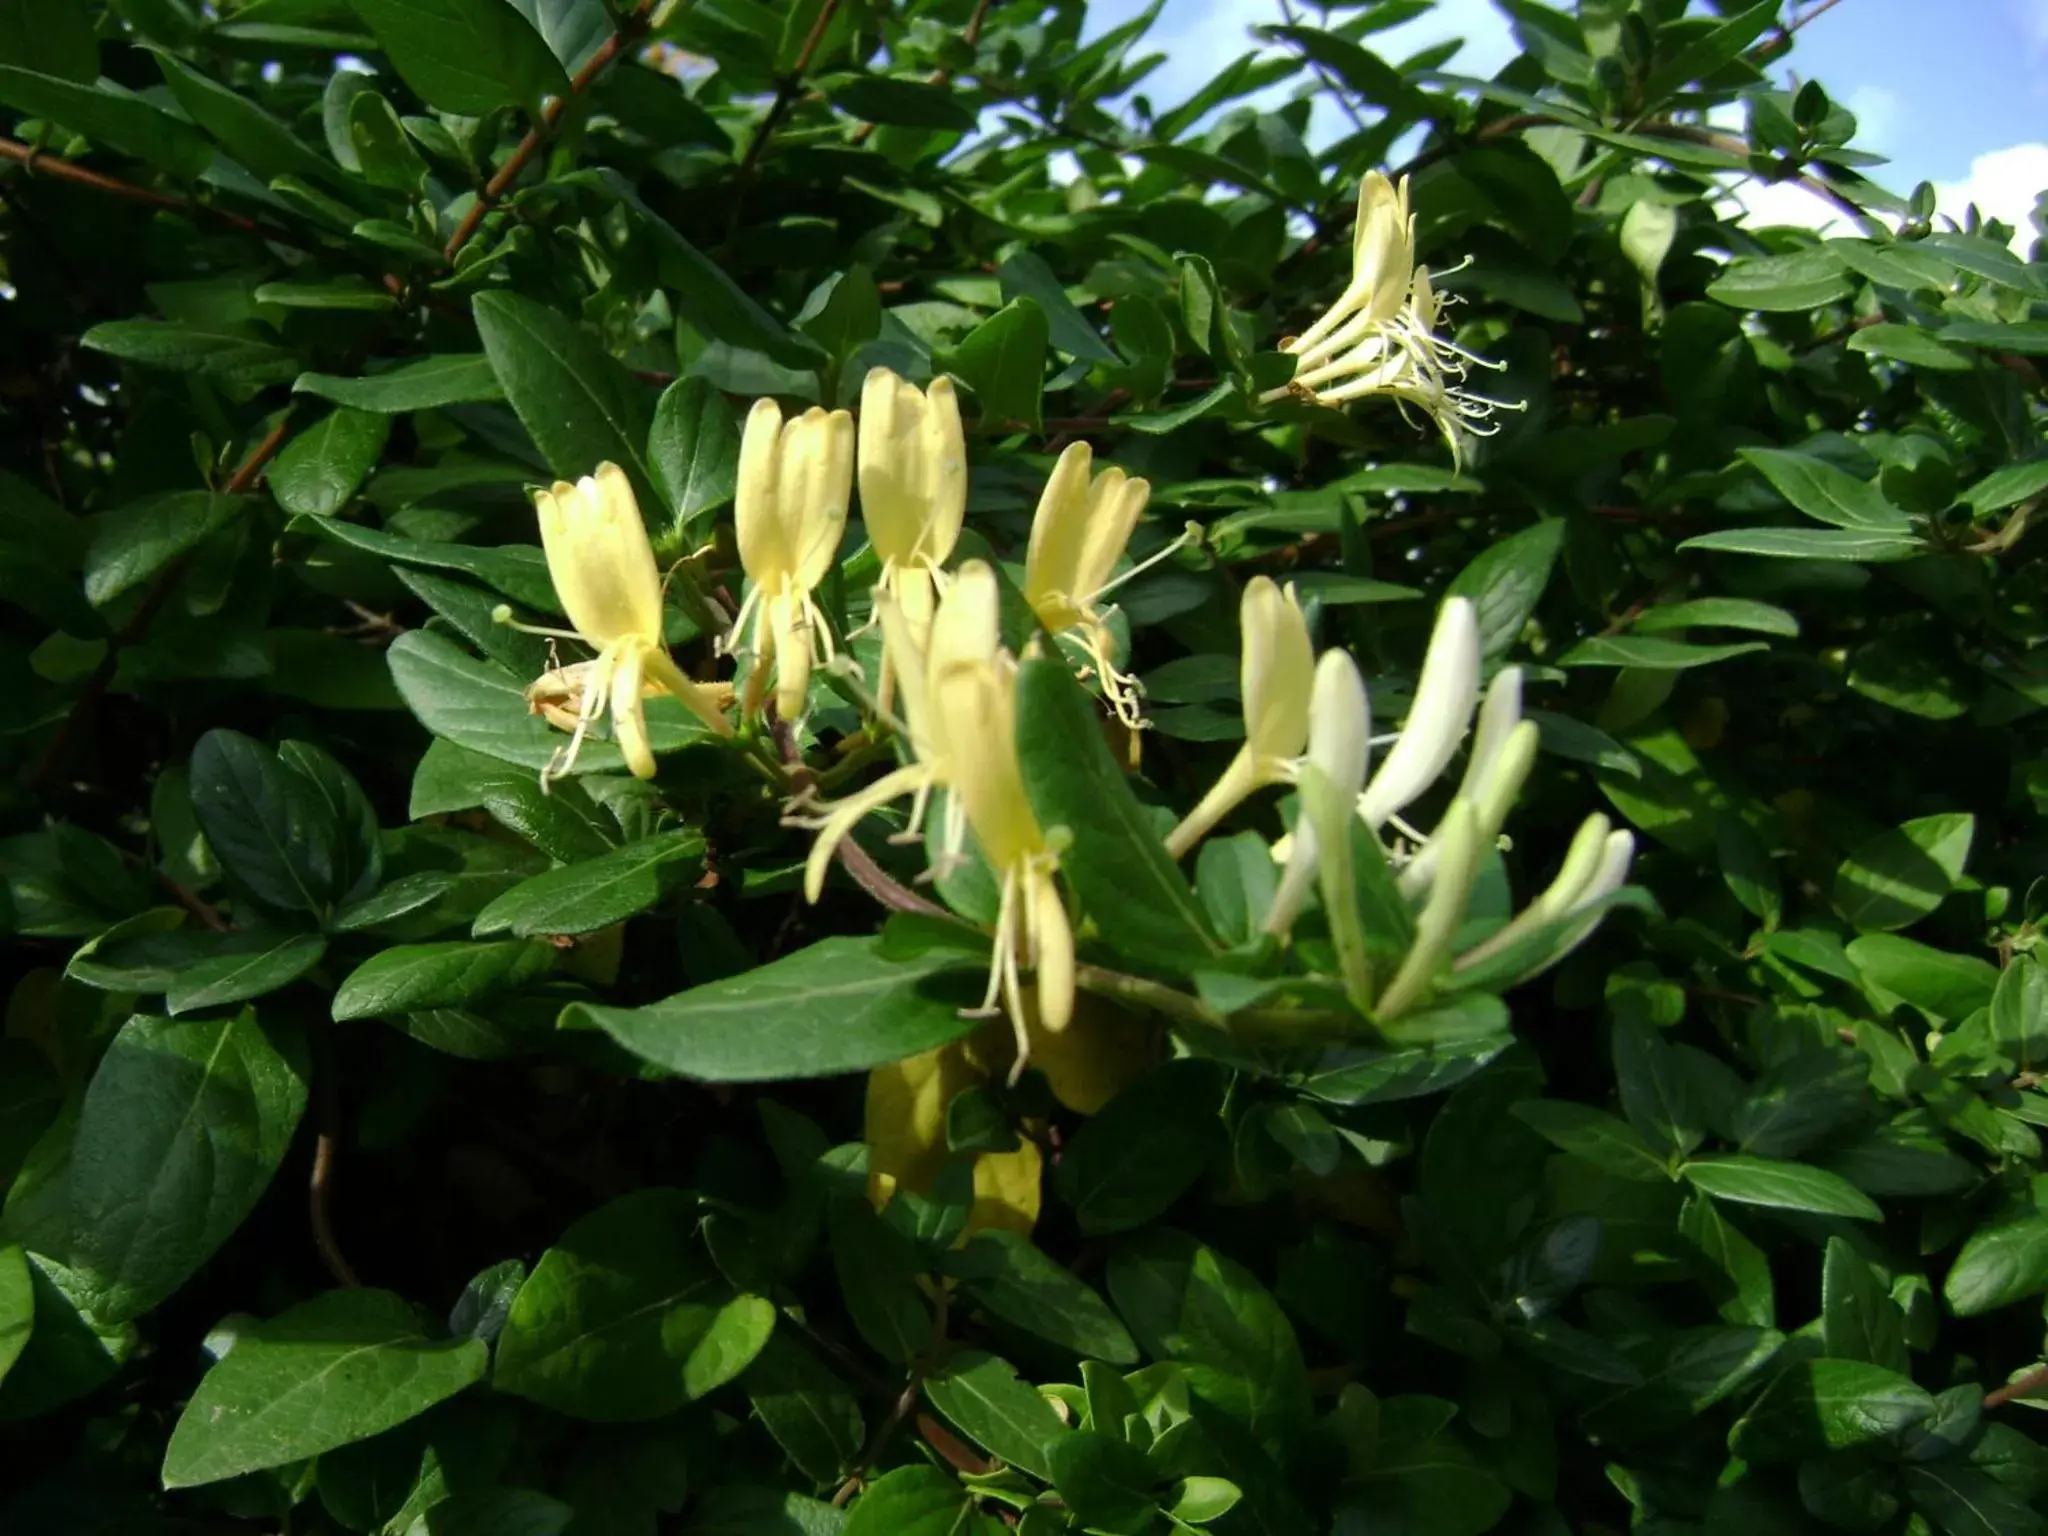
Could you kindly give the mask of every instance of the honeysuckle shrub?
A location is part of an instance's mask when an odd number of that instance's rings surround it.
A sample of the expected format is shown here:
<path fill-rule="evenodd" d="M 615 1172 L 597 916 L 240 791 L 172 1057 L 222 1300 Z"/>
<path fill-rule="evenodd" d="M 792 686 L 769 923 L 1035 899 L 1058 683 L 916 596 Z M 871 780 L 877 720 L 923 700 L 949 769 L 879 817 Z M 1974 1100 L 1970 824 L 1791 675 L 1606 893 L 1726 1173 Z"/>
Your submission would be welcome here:
<path fill-rule="evenodd" d="M 7 995 L 0 1075 L 0 1531 L 705 1536 L 1841 1531 L 2006 1536 L 2048 1531 L 2042 1296 L 2048 1293 L 2045 600 L 2042 232 L 1936 216 L 1932 189 L 1897 187 L 1793 49 L 1810 8 L 1735 0 L 1498 0 L 1519 56 L 1489 79 L 1398 41 L 1429 0 L 1276 11 L 1191 99 L 1159 94 L 1157 15 L 1092 30 L 1078 2 L 807 0 L 16 0 L 0 9 L 0 622 Z M 1837 212 L 1826 236 L 1750 219 L 1745 194 L 1794 181 Z"/>

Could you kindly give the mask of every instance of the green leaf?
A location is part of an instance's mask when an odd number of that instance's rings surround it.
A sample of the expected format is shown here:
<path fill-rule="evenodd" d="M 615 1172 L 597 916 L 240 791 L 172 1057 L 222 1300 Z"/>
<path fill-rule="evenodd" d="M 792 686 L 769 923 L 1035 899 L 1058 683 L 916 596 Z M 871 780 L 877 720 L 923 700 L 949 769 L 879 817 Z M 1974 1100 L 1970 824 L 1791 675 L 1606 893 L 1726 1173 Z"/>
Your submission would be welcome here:
<path fill-rule="evenodd" d="M 635 215 L 656 244 L 661 281 L 669 289 L 678 314 L 702 335 L 743 351 L 759 351 L 787 369 L 814 369 L 822 359 L 818 349 L 806 339 L 790 331 L 719 266 L 649 207 L 625 177 L 609 167 L 578 172 L 559 178 L 560 184 L 588 188 L 618 203 Z"/>
<path fill-rule="evenodd" d="M 389 417 L 341 406 L 293 438 L 269 470 L 268 483 L 280 506 L 290 514 L 328 516 L 338 512 L 348 503 L 381 456 L 390 428 Z"/>
<path fill-rule="evenodd" d="M 1774 558 L 1834 561 L 1887 562 L 1913 558 L 1924 552 L 1918 538 L 1889 535 L 1880 532 L 1774 527 L 1726 529 L 1686 539 L 1677 546 L 1682 551 L 1711 551 L 1754 555 Z"/>
<path fill-rule="evenodd" d="M 1072 839 L 1061 855 L 1061 868 L 1105 942 L 1136 963 L 1166 967 L 1185 966 L 1218 948 L 1195 896 L 1136 799 L 1099 729 L 1094 705 L 1060 658 L 1027 659 L 1018 674 L 1016 734 L 1020 768 L 1037 819 L 1043 828 L 1067 827 Z"/>
<path fill-rule="evenodd" d="M 1124 1239 L 1112 1254 L 1108 1270 L 1108 1292 L 1139 1342 L 1154 1359 L 1179 1362 L 1191 1389 L 1257 1434 L 1284 1433 L 1308 1414 L 1308 1385 L 1299 1345 L 1287 1318 L 1269 1292 L 1241 1265 L 1181 1232 L 1155 1226 Z"/>
<path fill-rule="evenodd" d="M 695 1233 L 700 1212 L 695 1198 L 677 1189 L 649 1188 L 626 1195 L 573 1224 L 541 1259 L 518 1292 L 498 1341 L 493 1387 L 576 1417 L 609 1423 L 656 1418 L 675 1411 L 738 1376 L 769 1339 L 774 1309 L 761 1298 L 735 1296 Z"/>
<path fill-rule="evenodd" d="M 410 1304 L 385 1290 L 355 1289 L 321 1294 L 241 1333 L 228 1353 L 206 1373 L 172 1431 L 161 1474 L 166 1489 L 201 1485 L 310 1458 L 402 1424 L 482 1378 L 488 1362 L 488 1347 L 478 1340 L 431 1339 L 422 1332 Z"/>
<path fill-rule="evenodd" d="M 2016 1221 L 1981 1228 L 1969 1235 L 1943 1283 L 1943 1295 L 1951 1314 L 1960 1317 L 1977 1316 L 2048 1291 L 2048 1216 L 2028 1216 Z"/>
<path fill-rule="evenodd" d="M 1651 635 L 1590 636 L 1557 658 L 1556 664 L 1563 667 L 1585 666 L 1630 667 L 1658 671 L 1673 671 L 1702 666 L 1769 649 L 1763 642 L 1700 645 L 1668 640 Z"/>
<path fill-rule="evenodd" d="M 1638 1019 L 1618 1020 L 1613 1033 L 1614 1059 L 1622 1106 L 1630 1124 L 1654 1149 L 1687 1154 L 1704 1138 L 1706 1116 L 1691 1075 L 1685 1069 L 1684 1061 L 1664 1038 Z"/>
<path fill-rule="evenodd" d="M 1914 1506 L 1928 1516 L 1948 1536 L 2044 1536 L 2048 1531 L 2048 1520 L 2031 1507 L 2023 1495 L 1983 1472 L 1951 1461 L 1908 1464 L 1902 1471 L 1904 1489 Z"/>
<path fill-rule="evenodd" d="M 859 1403 L 850 1389 L 790 1330 L 778 1329 L 740 1379 L 756 1415 L 799 1470 L 814 1483 L 821 1485 L 840 1478 L 860 1453 L 865 1434 Z"/>
<path fill-rule="evenodd" d="M 99 52 L 92 17 L 70 0 L 7 0 L 0 4 L 0 56 L 14 61 L 22 69 L 90 86 L 99 77 Z"/>
<path fill-rule="evenodd" d="M 2048 458 L 2035 458 L 2004 466 L 1990 473 L 1964 493 L 1962 499 L 1979 513 L 2001 510 L 2048 490 Z"/>
<path fill-rule="evenodd" d="M 1978 365 L 1968 354 L 1945 345 L 1923 328 L 1906 324 L 1882 323 L 1862 329 L 1848 339 L 1847 345 L 1851 351 L 1880 357 L 1925 369 L 1944 372 L 1968 372 Z"/>
<path fill-rule="evenodd" d="M 386 651 L 394 681 L 406 704 L 432 733 L 469 750 L 537 771 L 554 763 L 569 738 L 530 713 L 522 683 L 502 668 L 470 657 L 446 637 L 426 630 L 411 630 L 397 638 Z M 647 700 L 647 727 L 652 748 L 658 755 L 712 739 L 702 722 L 673 700 Z M 570 772 L 581 775 L 620 769 L 624 761 L 611 742 L 587 738 Z"/>
<path fill-rule="evenodd" d="M 867 1345 L 892 1363 L 903 1367 L 920 1358 L 933 1344 L 932 1318 L 920 1288 L 920 1263 L 911 1239 L 875 1211 L 861 1193 L 835 1191 L 825 1209 L 833 1269 L 847 1312 Z"/>
<path fill-rule="evenodd" d="M 406 1529 L 405 1536 L 562 1536 L 580 1516 L 576 1507 L 531 1488 L 498 1488 L 486 1490 L 457 1492 L 430 1507 Z"/>
<path fill-rule="evenodd" d="M 643 506 L 654 506 L 654 484 L 641 451 L 648 438 L 648 419 L 642 395 L 621 366 L 583 329 L 554 309 L 514 293 L 496 290 L 477 294 L 472 303 L 474 319 L 503 392 L 555 474 L 569 480 L 590 474 L 601 462 L 614 462 L 626 471 Z"/>
<path fill-rule="evenodd" d="M 30 1269 L 22 1248 L 18 1246 L 0 1247 L 0 1383 L 4 1381 L 28 1343 L 33 1325 L 33 1288 Z"/>
<path fill-rule="evenodd" d="M 529 545 L 479 546 L 408 537 L 329 516 L 298 525 L 326 537 L 400 565 L 462 572 L 473 576 L 526 606 L 558 613 L 559 607 L 541 550 Z"/>
<path fill-rule="evenodd" d="M 1997 969 L 1982 959 L 1935 948 L 1890 934 L 1867 934 L 1846 945 L 1846 955 L 1867 983 L 1892 993 L 1942 1020 L 1960 1021 L 1991 1003 L 1999 977 Z"/>
<path fill-rule="evenodd" d="M 2048 322 L 2034 321 L 1999 323 L 1968 321 L 1950 321 L 1937 334 L 1942 342 L 2026 355 L 2048 355 Z"/>
<path fill-rule="evenodd" d="M 1834 1236 L 1826 1244 L 1822 1287 L 1822 1336 L 1827 1354 L 1833 1358 L 1863 1361 L 1902 1374 L 1911 1372 L 1904 1334 L 1904 1317 L 1876 1273 L 1845 1238 Z"/>
<path fill-rule="evenodd" d="M 1992 1041 L 2023 1072 L 2035 1072 L 2048 1062 L 2048 970 L 2034 955 L 2017 953 L 2001 973 L 1992 1001 L 1989 1022 Z"/>
<path fill-rule="evenodd" d="M 539 33 L 515 7 L 504 0 L 350 0 L 357 12 L 371 29 L 398 74 L 419 97 L 442 111 L 475 117 L 507 105 L 536 108 L 543 94 L 564 95 L 568 84 L 561 66 Z"/>
<path fill-rule="evenodd" d="M 1019 298 L 982 323 L 937 361 L 972 390 L 981 420 L 988 423 L 1021 422 L 1035 431 L 1040 430 L 1044 371 L 1050 335 L 1046 313 L 1030 298 Z"/>
<path fill-rule="evenodd" d="M 633 842 L 591 860 L 559 868 L 525 881 L 497 897 L 476 918 L 471 932 L 478 937 L 505 932 L 521 936 L 591 933 L 649 910 L 691 883 L 700 871 L 704 839 L 695 832 L 681 829 Z"/>
<path fill-rule="evenodd" d="M 959 1254 L 956 1269 L 974 1300 L 993 1316 L 1082 1357 L 1120 1365 L 1135 1365 L 1140 1355 L 1127 1330 L 1098 1293 L 1020 1234 L 994 1228 L 974 1233 Z"/>
<path fill-rule="evenodd" d="M 1082 1232 L 1093 1235 L 1130 1230 L 1159 1218 L 1197 1181 L 1224 1138 L 1219 1119 L 1224 1083 L 1212 1062 L 1190 1059 L 1163 1064 L 1125 1089 L 1083 1124 L 1067 1145 L 1053 1175 L 1053 1187 L 1075 1214 Z"/>
<path fill-rule="evenodd" d="M 203 491 L 162 494 L 117 509 L 100 518 L 85 556 L 84 571 L 86 600 L 98 607 L 147 581 L 234 519 L 247 506 L 244 499 Z"/>
<path fill-rule="evenodd" d="M 350 277 L 327 281 L 303 282 L 275 282 L 258 285 L 253 296 L 258 304 L 294 309 L 380 312 L 397 308 L 397 299 L 386 290 L 363 279 Z"/>
<path fill-rule="evenodd" d="M 1006 300 L 1031 299 L 1046 317 L 1051 347 L 1079 359 L 1112 363 L 1120 360 L 1088 319 L 1068 297 L 1064 287 L 1045 260 L 1027 249 L 1014 252 L 997 270 L 1001 291 Z"/>
<path fill-rule="evenodd" d="M 551 946 L 531 940 L 517 939 L 494 942 L 447 942 L 399 946 L 380 952 L 361 964 L 342 981 L 332 1000 L 332 1017 L 338 1022 L 418 1010 L 456 1007 L 493 994 L 517 988 L 550 970 L 555 955 Z"/>
<path fill-rule="evenodd" d="M 1708 296 L 1731 308 L 1772 312 L 1809 312 L 1849 297 L 1854 286 L 1839 255 L 1826 246 L 1789 254 L 1735 261 L 1706 286 Z"/>
<path fill-rule="evenodd" d="M 951 1474 L 935 1467 L 913 1465 L 899 1468 L 872 1482 L 854 1505 L 841 1536 L 987 1536 L 1002 1529 L 1000 1524 L 976 1513 L 971 1496 Z"/>
<path fill-rule="evenodd" d="M 1903 928 L 1934 912 L 1960 879 L 1974 838 L 1975 818 L 1968 813 L 1950 813 L 1916 819 L 1861 843 L 1836 870 L 1833 901 L 1845 920 L 1860 931 L 1887 930 Z"/>
<path fill-rule="evenodd" d="M 427 165 L 406 134 L 396 112 L 377 90 L 368 89 L 357 92 L 348 102 L 347 117 L 348 137 L 364 179 L 375 186 L 416 194 L 422 189 L 429 173 Z"/>
<path fill-rule="evenodd" d="M 1434 121 L 1441 113 L 1432 99 L 1395 66 L 1335 30 L 1290 25 L 1259 28 L 1261 36 L 1292 44 L 1309 58 L 1331 70 L 1362 99 L 1384 110 L 1390 122 L 1406 124 Z"/>
<path fill-rule="evenodd" d="M 1780 1464 L 1810 1456 L 1896 1439 L 1934 1412 L 1934 1398 L 1905 1375 L 1860 1361 L 1821 1359 L 1798 1362 L 1784 1369 L 1730 1434 L 1730 1450 L 1759 1465 Z"/>
<path fill-rule="evenodd" d="M 1882 1213 L 1878 1206 L 1840 1176 L 1815 1167 L 1740 1155 L 1728 1155 L 1686 1162 L 1679 1171 L 1684 1178 L 1707 1194 L 1737 1203 L 1867 1220 L 1882 1220 Z"/>
<path fill-rule="evenodd" d="M 85 1094 L 74 1138 L 69 1176 L 73 1266 L 86 1279 L 85 1303 L 102 1327 L 140 1316 L 171 1296 L 237 1228 L 263 1194 L 289 1146 L 306 1103 L 309 1066 L 303 1037 L 279 1024 L 261 1024 L 252 1009 L 230 1019 L 183 1023 L 137 1015 L 125 1024 L 102 1059 Z"/>
<path fill-rule="evenodd" d="M 570 1017 L 595 1023 L 635 1055 L 684 1076 L 715 1082 L 770 1081 L 859 1071 L 936 1048 L 967 1033 L 977 1021 L 959 1014 L 970 988 L 943 985 L 977 962 L 939 949 L 906 961 L 884 960 L 874 939 L 832 937 L 757 968 L 636 1009 L 572 1004 Z"/>
<path fill-rule="evenodd" d="M 1154 1489 L 1160 1478 L 1141 1448 L 1102 1432 L 1076 1432 L 1066 1435 L 1052 1449 L 1051 1478 L 1063 1502 L 1088 1531 L 1141 1532 L 1153 1529 L 1158 1514 Z"/>
<path fill-rule="evenodd" d="M 1744 448 L 1740 455 L 1765 476 L 1776 490 L 1798 510 L 1819 522 L 1853 531 L 1903 535 L 1911 531 L 1911 519 L 1892 505 L 1875 485 L 1858 480 L 1825 461 L 1803 454 L 1782 449 Z"/>
<path fill-rule="evenodd" d="M 1708 81 L 1739 60 L 1763 34 L 1779 21 L 1779 0 L 1763 0 L 1726 16 L 1669 56 L 1660 60 L 1641 87 L 1645 103 L 1658 103 L 1689 84 Z"/>
<path fill-rule="evenodd" d="M 171 372 L 205 375 L 240 396 L 294 377 L 300 367 L 296 355 L 279 345 L 239 331 L 210 328 L 167 320 L 141 318 L 96 324 L 80 338 L 80 346 L 134 363 Z"/>
<path fill-rule="evenodd" d="M 128 92 L 98 89 L 93 83 L 79 83 L 9 64 L 0 64 L 0 102 L 18 111 L 54 121 L 86 137 L 140 159 L 182 180 L 196 180 L 215 158 L 216 150 L 195 127 Z"/>
<path fill-rule="evenodd" d="M 826 89 L 833 104 L 856 118 L 876 124 L 966 132 L 975 128 L 976 116 L 945 87 L 914 80 L 875 75 L 860 75 L 830 84 Z"/>
<path fill-rule="evenodd" d="M 446 354 L 417 359 L 359 378 L 308 372 L 298 375 L 293 386 L 294 393 L 312 394 L 361 411 L 392 414 L 505 399 L 505 395 L 488 355 Z"/>
<path fill-rule="evenodd" d="M 260 902 L 282 911 L 322 912 L 336 899 L 341 830 L 330 807 L 311 780 L 287 767 L 263 744 L 229 729 L 215 729 L 203 735 L 193 751 L 190 773 L 192 805 L 209 844 L 226 868 Z"/>
<path fill-rule="evenodd" d="M 1654 606 L 1637 616 L 1630 626 L 1635 633 L 1651 633 L 1695 627 L 1731 628 L 1793 638 L 1800 633 L 1799 621 L 1790 611 L 1773 604 L 1742 598 L 1710 597 Z"/>
<path fill-rule="evenodd" d="M 181 969 L 165 990 L 166 1007 L 173 1017 L 261 997 L 291 984 L 312 969 L 326 953 L 326 939 L 316 934 L 283 933 L 273 936 L 259 948 L 252 946 L 247 952 L 221 955 Z"/>
<path fill-rule="evenodd" d="M 1520 636 L 1547 584 L 1564 540 L 1566 525 L 1562 519 L 1550 518 L 1488 547 L 1455 576 L 1444 595 L 1468 597 L 1475 605 L 1483 656 L 1489 663 L 1504 657 Z"/>
<path fill-rule="evenodd" d="M 325 183 L 345 196 L 358 192 L 355 183 L 328 160 L 297 138 L 283 122 L 243 94 L 191 68 L 161 50 L 155 56 L 167 87 L 187 116 L 225 148 L 229 155 L 265 183 L 288 176 L 313 184 Z"/>
<path fill-rule="evenodd" d="M 965 1350 L 951 1357 L 942 1373 L 924 1378 L 923 1393 L 952 1425 L 993 1456 L 1042 1480 L 1054 1481 L 1052 1459 L 1059 1456 L 1059 1443 L 1070 1433 L 1047 1399 L 1019 1377 L 1014 1367 L 998 1357 L 978 1350 Z"/>
<path fill-rule="evenodd" d="M 1587 1106 L 1563 1100 L 1525 1099 L 1510 1106 L 1514 1115 L 1560 1149 L 1618 1177 L 1641 1182 L 1667 1184 L 1672 1176 L 1663 1159 L 1624 1121 Z"/>
<path fill-rule="evenodd" d="M 722 395 L 704 379 L 680 379 L 666 390 L 657 405 L 648 442 L 646 462 L 671 514 L 670 531 L 680 533 L 704 515 L 733 500 L 736 490 L 740 435 Z"/>

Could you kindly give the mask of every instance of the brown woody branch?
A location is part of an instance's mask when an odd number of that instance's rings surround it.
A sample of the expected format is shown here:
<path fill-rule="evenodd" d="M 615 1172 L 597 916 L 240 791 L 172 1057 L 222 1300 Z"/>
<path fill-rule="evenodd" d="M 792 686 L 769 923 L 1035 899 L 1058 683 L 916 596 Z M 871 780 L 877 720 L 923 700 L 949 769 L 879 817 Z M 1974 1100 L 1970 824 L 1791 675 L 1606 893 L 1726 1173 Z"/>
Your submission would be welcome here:
<path fill-rule="evenodd" d="M 73 162 L 47 156 L 36 147 L 0 137 L 0 158 L 20 163 L 31 175 L 44 175 L 155 208 L 209 217 L 234 229 L 263 238 L 298 243 L 292 236 L 269 228 L 251 218 L 215 206 L 97 172 Z"/>
<path fill-rule="evenodd" d="M 496 173 L 490 178 L 452 234 L 442 253 L 450 264 L 473 236 L 487 214 L 494 208 L 559 126 L 570 102 L 582 97 L 621 53 L 645 33 L 649 20 L 649 8 L 644 6 L 621 19 L 619 29 L 597 49 L 570 81 L 567 95 L 547 101 L 540 118 Z"/>

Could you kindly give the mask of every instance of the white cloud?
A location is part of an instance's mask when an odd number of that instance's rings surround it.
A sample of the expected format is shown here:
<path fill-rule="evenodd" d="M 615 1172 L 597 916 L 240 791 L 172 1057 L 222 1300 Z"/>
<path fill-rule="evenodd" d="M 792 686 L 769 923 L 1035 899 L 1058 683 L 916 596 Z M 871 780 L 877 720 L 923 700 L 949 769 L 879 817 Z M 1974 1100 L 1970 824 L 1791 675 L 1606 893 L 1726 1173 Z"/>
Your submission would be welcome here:
<path fill-rule="evenodd" d="M 1961 223 L 1972 203 L 1985 215 L 1997 219 L 2015 228 L 2014 250 L 2024 255 L 2037 236 L 2030 218 L 2038 196 L 2048 188 L 2048 142 L 2030 142 L 1991 151 L 1974 157 L 1967 175 L 1959 181 L 1936 183 L 1937 205 L 1939 212 Z M 2048 29 L 2048 6 L 2043 6 L 2043 26 Z"/>
<path fill-rule="evenodd" d="M 1903 104 L 1897 94 L 1882 85 L 1857 86 L 1841 102 L 1857 119 L 1858 127 L 1854 142 L 1857 148 L 1887 155 L 1893 154 L 1900 130 L 1906 127 L 1909 114 L 1902 110 Z"/>
<path fill-rule="evenodd" d="M 1835 236 L 1859 233 L 1852 222 L 1837 204 L 1794 181 L 1766 182 L 1751 177 L 1729 185 L 1727 195 L 1741 207 L 1751 228 L 1781 226 L 1808 229 Z"/>

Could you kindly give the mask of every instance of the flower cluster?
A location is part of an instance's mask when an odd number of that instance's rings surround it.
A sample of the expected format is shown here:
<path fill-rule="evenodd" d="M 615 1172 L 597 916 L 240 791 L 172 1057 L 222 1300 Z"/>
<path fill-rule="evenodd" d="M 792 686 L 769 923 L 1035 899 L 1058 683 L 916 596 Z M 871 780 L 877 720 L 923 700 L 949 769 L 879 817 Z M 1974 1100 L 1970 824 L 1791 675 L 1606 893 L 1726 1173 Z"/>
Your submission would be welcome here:
<path fill-rule="evenodd" d="M 1332 307 L 1301 335 L 1284 341 L 1279 349 L 1297 359 L 1292 380 L 1262 397 L 1268 402 L 1292 396 L 1333 408 L 1367 396 L 1385 396 L 1403 407 L 1416 406 L 1436 423 L 1456 459 L 1462 457 L 1464 438 L 1495 432 L 1491 419 L 1504 405 L 1463 387 L 1471 366 L 1499 367 L 1438 333 L 1451 300 L 1433 288 L 1428 267 L 1415 264 L 1415 222 L 1410 212 L 1407 178 L 1396 185 L 1374 170 L 1361 179 L 1355 228 L 1352 277 Z"/>
<path fill-rule="evenodd" d="M 1309 668 L 1312 644 L 1295 594 L 1260 576 L 1247 584 L 1241 603 L 1245 745 L 1202 801 L 1168 837 L 1168 850 L 1179 858 L 1252 793 L 1267 785 L 1293 784 L 1302 803 L 1291 833 L 1276 849 L 1285 866 L 1264 923 L 1267 933 L 1286 939 L 1312 888 L 1320 884 L 1334 926 L 1350 908 L 1354 817 L 1373 837 L 1367 856 L 1386 859 L 1401 897 L 1418 905 L 1412 941 L 1390 978 L 1375 978 L 1363 969 L 1362 946 L 1333 931 L 1353 1005 L 1384 1030 L 1426 1001 L 1446 977 L 1477 966 L 1534 933 L 1553 930 L 1528 973 L 1554 965 L 1592 933 L 1604 898 L 1621 888 L 1633 856 L 1633 837 L 1596 813 L 1583 824 L 1551 886 L 1503 928 L 1459 955 L 1453 953 L 1478 873 L 1535 761 L 1538 727 L 1521 716 L 1521 669 L 1502 668 L 1480 698 L 1480 647 L 1476 613 L 1469 599 L 1451 598 L 1440 609 L 1406 722 L 1376 771 L 1371 773 L 1370 705 L 1362 679 L 1347 652 L 1332 648 Z M 1469 733 L 1472 745 L 1457 789 L 1433 833 L 1419 833 L 1399 816 L 1441 778 Z M 1390 848 L 1378 841 L 1389 826 L 1400 835 Z"/>

